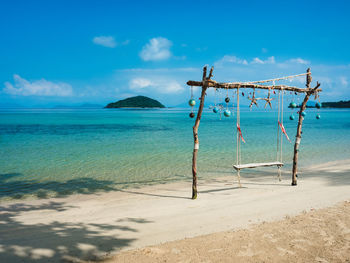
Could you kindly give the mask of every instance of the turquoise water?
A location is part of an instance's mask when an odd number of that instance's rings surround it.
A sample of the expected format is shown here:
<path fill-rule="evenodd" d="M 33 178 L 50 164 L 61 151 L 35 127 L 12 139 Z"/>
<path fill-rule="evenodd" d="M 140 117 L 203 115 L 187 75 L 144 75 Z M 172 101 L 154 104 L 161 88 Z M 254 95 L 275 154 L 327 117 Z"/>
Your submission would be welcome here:
<path fill-rule="evenodd" d="M 1 109 L 0 114 L 0 199 L 35 197 L 43 198 L 51 196 L 62 196 L 75 193 L 87 193 L 132 187 L 138 187 L 148 184 L 172 182 L 178 180 L 189 180 L 191 176 L 191 163 L 193 143 L 192 127 L 195 120 L 188 117 L 188 110 L 175 109 L 153 110 L 75 109 L 64 110 L 38 109 L 7 110 Z M 350 110 L 321 110 L 322 120 L 315 120 L 315 112 L 309 109 L 304 122 L 300 156 L 300 166 L 350 158 Z M 235 117 L 219 119 L 217 115 L 208 110 L 203 115 L 199 130 L 200 142 L 198 165 L 199 178 L 212 177 L 232 173 L 232 165 L 235 161 L 235 137 L 234 133 Z M 247 143 L 242 145 L 242 163 L 272 161 L 276 159 L 276 127 L 277 111 L 251 111 L 242 109 L 241 118 L 242 132 Z M 286 164 L 285 170 L 289 172 L 292 161 L 293 145 L 284 139 L 283 148 L 283 158 Z M 285 127 L 293 142 L 298 121 L 289 121 L 287 111 L 284 119 Z"/>

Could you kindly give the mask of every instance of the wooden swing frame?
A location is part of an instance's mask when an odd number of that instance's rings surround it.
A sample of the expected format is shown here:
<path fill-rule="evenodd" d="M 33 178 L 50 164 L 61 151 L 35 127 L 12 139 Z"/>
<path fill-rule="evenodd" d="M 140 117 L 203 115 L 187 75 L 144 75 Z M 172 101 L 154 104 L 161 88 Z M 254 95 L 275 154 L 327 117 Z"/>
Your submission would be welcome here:
<path fill-rule="evenodd" d="M 305 95 L 304 99 L 300 107 L 299 114 L 296 137 L 294 146 L 294 150 L 292 174 L 292 186 L 297 186 L 297 173 L 298 155 L 301 139 L 301 133 L 303 118 L 302 113 L 306 108 L 306 104 L 310 96 L 314 94 L 317 96 L 318 92 L 323 90 L 319 88 L 320 84 L 318 81 L 314 89 L 310 87 L 312 79 L 310 67 L 307 69 L 306 73 L 301 74 L 277 79 L 249 82 L 220 83 L 212 80 L 214 67 L 211 67 L 208 77 L 207 74 L 207 66 L 204 66 L 203 71 L 202 81 L 188 81 L 187 85 L 192 86 L 199 86 L 203 89 L 201 90 L 200 103 L 197 115 L 193 129 L 194 146 L 192 160 L 192 199 L 196 199 L 198 194 L 197 189 L 197 158 L 199 147 L 199 143 L 198 130 L 203 111 L 206 92 L 208 88 L 225 89 L 258 89 L 269 90 L 290 91 L 300 93 L 304 93 Z M 263 85 L 260 83 L 266 83 L 294 77 L 303 76 L 306 75 L 306 88 L 301 88 L 283 85 Z M 275 162 L 273 163 L 265 163 L 253 165 L 254 164 L 247 164 L 252 167 L 243 167 L 244 165 L 234 167 L 239 174 L 240 169 L 264 166 L 276 165 L 280 169 L 283 164 Z"/>

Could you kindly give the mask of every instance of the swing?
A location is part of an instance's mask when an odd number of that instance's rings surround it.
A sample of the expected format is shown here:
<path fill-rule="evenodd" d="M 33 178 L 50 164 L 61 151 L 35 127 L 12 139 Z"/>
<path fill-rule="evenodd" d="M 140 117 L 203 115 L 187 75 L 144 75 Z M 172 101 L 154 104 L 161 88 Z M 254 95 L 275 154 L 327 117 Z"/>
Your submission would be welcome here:
<path fill-rule="evenodd" d="M 302 112 L 305 110 L 307 101 L 311 95 L 316 94 L 322 90 L 319 88 L 321 84 L 318 81 L 315 87 L 311 88 L 312 77 L 311 76 L 311 71 L 308 67 L 306 73 L 271 79 L 248 82 L 219 82 L 212 80 L 214 68 L 212 66 L 208 76 L 207 72 L 207 65 L 203 69 L 203 77 L 201 81 L 188 80 L 187 85 L 192 86 L 201 86 L 202 88 L 200 100 L 200 104 L 198 108 L 198 114 L 193 127 L 193 139 L 194 143 L 192 159 L 192 199 L 197 199 L 197 158 L 199 147 L 199 139 L 198 130 L 203 111 L 207 88 L 224 89 L 231 89 L 237 91 L 237 115 L 236 119 L 237 137 L 236 164 L 232 166 L 237 170 L 238 180 L 240 185 L 240 169 L 253 168 L 265 166 L 277 166 L 279 179 L 281 178 L 281 167 L 283 166 L 282 155 L 282 132 L 290 142 L 283 125 L 283 92 L 289 91 L 306 94 L 300 107 L 299 119 L 297 127 L 297 132 L 294 147 L 294 151 L 292 173 L 292 181 L 291 185 L 297 185 L 297 169 L 299 148 L 301 139 L 301 131 L 303 119 Z M 265 90 L 272 90 L 275 95 L 277 90 L 282 93 L 282 107 L 280 107 L 280 92 L 279 95 L 278 119 L 277 134 L 277 156 L 276 161 L 271 162 L 242 164 L 240 146 L 241 140 L 244 142 L 240 125 L 239 96 L 239 90 L 242 89 Z M 286 80 L 302 76 L 306 76 L 306 88 L 301 88 L 284 85 L 274 85 L 274 81 Z M 254 105 L 257 100 L 264 100 L 268 103 L 264 106 L 270 105 L 271 99 L 269 95 L 267 98 L 255 98 L 255 94 L 253 94 L 253 98 L 248 97 Z M 273 86 L 267 85 L 264 83 L 269 83 L 273 81 Z M 222 109 L 222 103 L 219 108 Z M 221 109 L 220 111 L 220 120 L 221 118 Z M 244 96 L 244 92 L 242 92 L 242 96 Z"/>
<path fill-rule="evenodd" d="M 236 164 L 232 166 L 237 172 L 237 177 L 239 186 L 241 187 L 240 176 L 240 170 L 248 168 L 255 168 L 262 167 L 277 166 L 278 170 L 278 178 L 281 182 L 281 167 L 284 165 L 282 161 L 282 140 L 283 136 L 282 134 L 283 132 L 289 141 L 290 141 L 286 132 L 283 125 L 283 88 L 281 96 L 281 89 L 278 95 L 278 117 L 277 124 L 278 122 L 277 129 L 277 151 L 276 155 L 277 155 L 276 161 L 270 162 L 257 163 L 253 163 L 241 164 L 241 141 L 246 142 L 243 138 L 242 133 L 240 126 L 240 119 L 239 88 L 237 88 L 237 113 L 236 124 L 237 128 L 236 159 Z M 275 86 L 275 83 L 272 84 Z M 254 95 L 253 96 L 255 99 Z"/>

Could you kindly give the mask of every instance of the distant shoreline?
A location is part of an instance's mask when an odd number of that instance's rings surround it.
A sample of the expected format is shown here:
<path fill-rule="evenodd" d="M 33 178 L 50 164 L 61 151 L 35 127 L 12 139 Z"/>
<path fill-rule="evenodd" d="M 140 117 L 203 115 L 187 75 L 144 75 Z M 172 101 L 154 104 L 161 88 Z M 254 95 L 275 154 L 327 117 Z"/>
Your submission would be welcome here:
<path fill-rule="evenodd" d="M 349 101 L 345 101 L 331 102 L 322 102 L 322 108 L 350 108 L 350 99 Z M 308 104 L 307 103 L 306 108 L 317 108 L 315 107 L 317 106 Z M 298 108 L 299 108 L 302 106 L 300 105 L 295 106 Z M 288 106 L 288 108 L 291 108 L 291 106 Z"/>

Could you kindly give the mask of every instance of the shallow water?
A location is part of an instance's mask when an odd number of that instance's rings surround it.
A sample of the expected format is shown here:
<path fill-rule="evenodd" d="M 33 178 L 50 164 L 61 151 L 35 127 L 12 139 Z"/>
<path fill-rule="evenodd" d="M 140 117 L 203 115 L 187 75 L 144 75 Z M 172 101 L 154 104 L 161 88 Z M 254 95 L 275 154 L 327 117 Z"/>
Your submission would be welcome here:
<path fill-rule="evenodd" d="M 192 130 L 194 119 L 188 118 L 188 110 L 176 109 L 152 110 L 84 109 L 1 109 L 0 114 L 0 199 L 35 197 L 62 196 L 74 193 L 89 193 L 129 187 L 137 187 L 149 184 L 169 182 L 179 180 L 189 180 L 191 176 L 191 163 L 193 143 Z M 303 128 L 303 135 L 300 152 L 300 166 L 350 158 L 350 110 L 320 110 L 322 120 L 315 120 L 316 111 L 308 109 Z M 220 120 L 216 114 L 206 109 L 203 115 L 199 130 L 200 144 L 198 167 L 199 178 L 205 178 L 232 173 L 232 164 L 236 161 L 235 116 Z M 251 111 L 243 109 L 241 115 L 241 127 L 246 144 L 242 144 L 242 163 L 274 161 L 276 156 L 277 111 Z M 284 119 L 285 127 L 293 143 L 283 139 L 283 159 L 286 164 L 284 171 L 289 172 L 291 168 L 294 138 L 296 131 L 297 120 L 292 121 L 288 119 L 290 112 L 285 112 Z"/>

